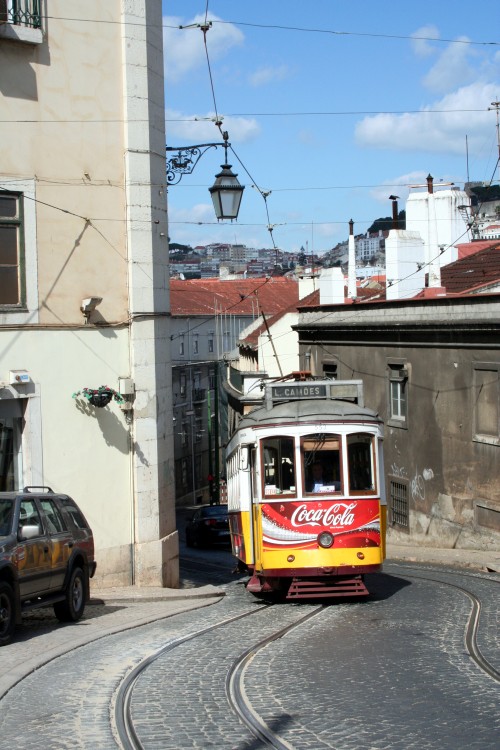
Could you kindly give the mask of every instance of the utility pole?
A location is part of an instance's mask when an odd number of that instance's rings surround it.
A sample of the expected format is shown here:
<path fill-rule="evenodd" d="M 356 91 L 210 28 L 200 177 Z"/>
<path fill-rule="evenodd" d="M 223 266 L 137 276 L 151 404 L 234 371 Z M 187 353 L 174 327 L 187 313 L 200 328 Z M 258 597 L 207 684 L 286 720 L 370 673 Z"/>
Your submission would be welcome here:
<path fill-rule="evenodd" d="M 213 502 L 216 504 L 220 504 L 220 460 L 219 437 L 219 360 L 215 360 L 215 364 L 214 373 L 215 377 L 214 390 L 214 410 L 215 414 L 214 433 L 215 461 Z"/>
<path fill-rule="evenodd" d="M 499 115 L 500 105 L 500 101 L 493 101 L 488 109 L 490 110 L 495 109 L 496 111 L 496 126 L 497 136 L 498 158 L 500 163 L 500 124 Z M 498 161 L 497 164 L 498 167 Z"/>

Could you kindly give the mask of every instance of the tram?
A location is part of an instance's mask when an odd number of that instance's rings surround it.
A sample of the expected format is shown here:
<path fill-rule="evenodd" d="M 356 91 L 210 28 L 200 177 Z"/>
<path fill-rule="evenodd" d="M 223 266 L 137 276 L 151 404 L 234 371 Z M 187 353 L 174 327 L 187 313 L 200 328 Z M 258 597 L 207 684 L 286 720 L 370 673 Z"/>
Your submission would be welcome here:
<path fill-rule="evenodd" d="M 247 589 L 256 596 L 278 594 L 289 600 L 365 596 L 369 593 L 363 576 L 380 570 L 385 556 L 386 506 L 383 465 L 383 424 L 376 412 L 364 406 L 362 381 L 302 380 L 297 372 L 294 382 L 273 381 L 266 384 L 263 403 L 244 415 L 228 444 L 226 454 L 228 509 L 232 549 L 240 570 L 250 574 Z"/>

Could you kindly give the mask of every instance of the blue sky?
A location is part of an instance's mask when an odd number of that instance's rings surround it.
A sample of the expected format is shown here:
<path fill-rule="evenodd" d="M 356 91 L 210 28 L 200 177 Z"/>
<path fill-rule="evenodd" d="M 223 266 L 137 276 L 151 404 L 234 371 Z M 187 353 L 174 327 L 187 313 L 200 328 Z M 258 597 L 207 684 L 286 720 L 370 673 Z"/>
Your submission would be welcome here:
<path fill-rule="evenodd" d="M 375 218 L 392 214 L 388 195 L 398 194 L 402 209 L 410 184 L 425 182 L 426 175 L 462 186 L 467 177 L 467 138 L 469 179 L 489 181 L 493 175 L 498 154 L 495 112 L 487 109 L 500 98 L 500 6 L 497 0 L 428 0 L 392 2 L 385 0 L 309 0 L 163 0 L 167 145 L 174 147 L 222 140 L 213 119 L 216 109 L 240 162 L 231 154 L 230 162 L 245 188 L 238 222 L 216 222 L 208 190 L 223 161 L 223 149 L 211 149 L 203 156 L 192 175 L 184 176 L 178 185 L 169 187 L 170 241 L 194 245 L 215 242 L 238 242 L 253 247 L 273 247 L 268 225 L 272 224 L 275 246 L 290 252 L 303 247 L 321 253 L 347 237 L 349 218 L 354 220 L 356 233 L 365 232 Z M 206 36 L 214 94 L 211 85 L 202 31 L 198 28 L 177 28 L 204 21 L 206 10 L 213 23 Z M 266 204 L 259 189 L 269 193 Z"/>

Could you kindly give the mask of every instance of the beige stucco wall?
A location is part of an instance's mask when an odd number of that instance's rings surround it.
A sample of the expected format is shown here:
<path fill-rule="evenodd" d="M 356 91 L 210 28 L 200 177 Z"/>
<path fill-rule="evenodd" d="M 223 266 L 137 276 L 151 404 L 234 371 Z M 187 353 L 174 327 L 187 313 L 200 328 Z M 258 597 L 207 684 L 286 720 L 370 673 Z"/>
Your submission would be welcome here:
<path fill-rule="evenodd" d="M 125 553 L 130 568 L 130 547 L 132 539 L 131 478 L 129 453 L 130 427 L 118 404 L 114 402 L 102 409 L 91 407 L 82 399 L 73 399 L 72 394 L 84 387 L 97 387 L 102 384 L 118 389 L 118 377 L 128 373 L 127 330 L 99 333 L 90 328 L 70 331 L 25 331 L 21 337 L 15 332 L 2 332 L 2 354 L 0 358 L 0 375 L 5 379 L 10 369 L 26 369 L 30 376 L 31 384 L 13 389 L 24 400 L 26 428 L 23 432 L 22 469 L 23 483 L 50 486 L 55 492 L 64 492 L 72 496 L 82 508 L 94 532 L 97 555 L 99 577 L 112 577 L 116 583 L 130 581 L 131 571 L 119 570 L 118 562 Z M 4 390 L 0 394 L 4 398 L 10 394 Z"/>
<path fill-rule="evenodd" d="M 26 239 L 27 312 L 0 312 L 0 381 L 5 380 L 10 369 L 28 369 L 31 377 L 27 424 L 23 433 L 23 484 L 46 484 L 72 495 L 81 504 L 95 532 L 99 574 L 107 584 L 178 585 L 178 546 L 175 522 L 168 281 L 168 233 L 166 213 L 165 152 L 161 0 L 50 0 L 40 44 L 25 44 L 0 38 L 0 138 L 3 146 L 0 158 L 0 187 L 25 193 Z M 79 410 L 70 393 L 81 387 L 105 384 L 117 389 L 119 375 L 132 378 L 135 390 L 130 426 L 115 402 L 103 409 Z M 86 297 L 103 297 L 86 328 L 80 307 Z M 13 396 L 0 388 L 0 399 Z"/>
<path fill-rule="evenodd" d="M 0 138 L 3 145 L 0 163 L 1 185 L 15 189 L 15 178 L 36 178 L 39 298 L 41 323 L 81 323 L 80 306 L 81 299 L 92 295 L 104 297 L 98 313 L 107 321 L 125 320 L 127 307 L 126 284 L 127 274 L 126 253 L 124 173 L 124 145 L 120 3 L 112 0 L 82 4 L 76 0 L 50 0 L 50 19 L 44 22 L 44 41 L 39 46 L 1 40 L 2 68 L 9 73 L 0 77 L 0 104 L 2 115 Z M 88 18 L 98 18 L 102 23 L 88 23 Z"/>

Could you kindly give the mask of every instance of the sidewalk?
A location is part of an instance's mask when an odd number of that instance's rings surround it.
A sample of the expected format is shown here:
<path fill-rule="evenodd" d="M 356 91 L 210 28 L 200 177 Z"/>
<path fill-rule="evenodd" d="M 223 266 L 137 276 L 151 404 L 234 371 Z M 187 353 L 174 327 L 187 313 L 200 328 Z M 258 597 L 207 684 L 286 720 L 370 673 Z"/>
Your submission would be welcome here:
<path fill-rule="evenodd" d="M 161 600 L 171 602 L 190 602 L 190 608 L 195 608 L 208 600 L 223 597 L 224 591 L 212 585 L 207 585 L 195 588 L 179 589 L 156 587 L 148 587 L 128 586 L 107 588 L 95 586 L 91 579 L 90 594 L 90 604 L 107 603 L 119 604 L 133 601 L 138 603 L 153 602 Z"/>
<path fill-rule="evenodd" d="M 500 551 L 463 549 L 445 549 L 426 547 L 415 547 L 391 544 L 387 542 L 387 561 L 404 561 L 445 565 L 473 569 L 485 572 L 493 572 L 500 573 Z"/>

